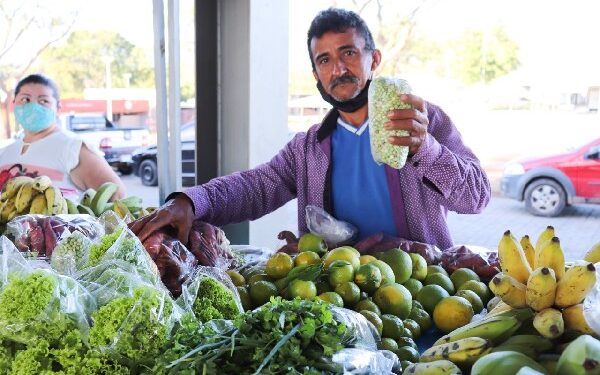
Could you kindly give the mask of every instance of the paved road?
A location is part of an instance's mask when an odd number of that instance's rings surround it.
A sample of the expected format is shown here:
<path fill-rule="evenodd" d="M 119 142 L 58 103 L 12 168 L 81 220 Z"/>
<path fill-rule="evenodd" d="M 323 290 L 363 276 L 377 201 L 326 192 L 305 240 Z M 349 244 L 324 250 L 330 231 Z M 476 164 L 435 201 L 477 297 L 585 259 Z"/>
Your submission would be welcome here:
<path fill-rule="evenodd" d="M 561 216 L 556 218 L 545 218 L 532 216 L 525 211 L 524 204 L 510 199 L 495 196 L 483 213 L 476 215 L 460 215 L 450 212 L 448 220 L 451 232 L 455 243 L 477 245 L 491 249 L 495 249 L 504 231 L 509 229 L 519 238 L 527 233 L 534 241 L 537 237 L 548 224 L 554 226 L 557 234 L 561 241 L 568 260 L 581 259 L 584 253 L 600 240 L 600 205 L 585 204 L 567 207 Z M 146 206 L 158 206 L 158 188 L 143 186 L 137 176 L 124 176 L 122 178 L 127 187 L 129 195 L 137 195 L 142 197 Z M 295 205 L 291 204 L 289 209 L 291 218 L 295 218 Z M 295 230 L 295 225 L 289 224 L 287 229 Z M 295 220 L 289 219 L 290 224 Z"/>

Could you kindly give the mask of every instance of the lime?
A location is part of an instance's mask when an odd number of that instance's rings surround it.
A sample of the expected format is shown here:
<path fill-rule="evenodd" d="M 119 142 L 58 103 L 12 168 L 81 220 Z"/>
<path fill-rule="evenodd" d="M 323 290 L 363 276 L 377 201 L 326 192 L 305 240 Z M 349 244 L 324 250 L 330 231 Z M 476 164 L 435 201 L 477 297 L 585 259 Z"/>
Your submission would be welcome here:
<path fill-rule="evenodd" d="M 364 299 L 360 300 L 357 304 L 352 307 L 352 310 L 359 312 L 363 310 L 366 310 L 371 311 L 377 314 L 377 315 L 381 315 L 381 312 L 378 306 L 369 298 L 368 299 Z"/>
<path fill-rule="evenodd" d="M 359 302 L 360 298 L 360 289 L 357 285 L 352 282 L 345 282 L 340 284 L 335 288 L 335 292 L 341 296 L 344 301 L 344 306 L 352 306 Z"/>
<path fill-rule="evenodd" d="M 252 309 L 252 302 L 247 288 L 243 286 L 237 286 L 236 288 L 240 297 L 240 300 L 242 304 L 243 310 L 247 311 Z"/>
<path fill-rule="evenodd" d="M 403 286 L 396 283 L 392 283 L 383 286 L 376 290 L 373 300 L 378 306 L 384 314 L 394 314 L 402 319 L 408 316 L 412 307 L 412 297 L 409 291 Z"/>
<path fill-rule="evenodd" d="M 314 282 L 307 280 L 296 279 L 291 281 L 288 287 L 288 291 L 290 294 L 291 298 L 299 297 L 302 299 L 313 299 L 316 295 L 317 291 Z"/>
<path fill-rule="evenodd" d="M 419 291 L 423 286 L 423 284 L 419 280 L 412 278 L 411 278 L 401 285 L 405 286 L 408 289 L 414 299 L 415 298 Z"/>
<path fill-rule="evenodd" d="M 325 269 L 328 269 L 332 262 L 336 260 L 345 260 L 351 263 L 354 270 L 358 269 L 360 265 L 359 254 L 354 248 L 348 247 L 339 247 L 328 252 L 324 255 L 323 260 Z"/>
<path fill-rule="evenodd" d="M 411 258 L 409 254 L 397 248 L 386 251 L 382 254 L 379 259 L 383 261 L 389 265 L 392 269 L 395 275 L 395 282 L 401 284 L 408 280 L 412 273 L 412 262 Z"/>
<path fill-rule="evenodd" d="M 370 263 L 371 262 L 378 259 L 371 255 L 361 255 L 359 258 L 360 263 L 361 265 Z"/>
<path fill-rule="evenodd" d="M 455 293 L 454 285 L 449 277 L 444 275 L 440 273 L 433 273 L 435 274 L 429 275 L 425 278 L 424 285 L 431 285 L 433 284 L 441 286 L 443 288 L 451 295 Z"/>
<path fill-rule="evenodd" d="M 415 321 L 411 319 L 404 319 L 403 322 L 404 326 L 411 331 L 412 338 L 415 340 L 419 338 L 421 335 L 421 328 L 419 324 Z"/>
<path fill-rule="evenodd" d="M 382 324 L 383 322 L 382 336 L 385 337 L 395 339 L 401 338 L 404 332 L 404 327 L 403 323 L 401 319 L 394 315 L 389 314 L 385 314 L 381 316 Z"/>
<path fill-rule="evenodd" d="M 319 295 L 328 292 L 333 291 L 333 289 L 330 285 L 328 280 L 327 277 L 320 277 L 315 283 L 317 290 L 317 294 Z"/>
<path fill-rule="evenodd" d="M 469 280 L 464 283 L 458 290 L 471 290 L 477 294 L 485 305 L 488 302 L 492 296 L 489 290 L 487 285 L 481 281 Z"/>
<path fill-rule="evenodd" d="M 342 283 L 352 281 L 354 278 L 354 269 L 351 263 L 345 260 L 334 260 L 330 265 L 328 269 L 328 277 L 329 283 L 333 288 Z"/>
<path fill-rule="evenodd" d="M 412 308 L 410 315 L 409 313 L 409 319 L 411 319 L 417 322 L 421 328 L 422 333 L 423 332 L 427 330 L 431 327 L 432 321 L 430 316 L 425 310 Z"/>
<path fill-rule="evenodd" d="M 419 309 L 424 310 L 424 309 L 423 305 L 418 301 L 419 300 L 413 299 L 412 304 L 412 309 L 418 308 Z"/>
<path fill-rule="evenodd" d="M 428 313 L 433 313 L 435 307 L 442 299 L 450 296 L 446 290 L 440 286 L 435 284 L 433 285 L 426 285 L 418 292 L 417 299 Z"/>
<path fill-rule="evenodd" d="M 310 265 L 315 264 L 320 262 L 320 258 L 318 254 L 316 252 L 310 251 L 306 251 L 298 254 L 294 259 L 294 263 L 296 267 L 306 265 Z"/>
<path fill-rule="evenodd" d="M 279 294 L 277 289 L 275 285 L 271 282 L 262 280 L 264 281 L 258 281 L 250 285 L 250 297 L 254 307 L 261 306 L 268 302 L 272 296 L 276 296 Z"/>
<path fill-rule="evenodd" d="M 465 282 L 471 280 L 480 281 L 479 275 L 472 270 L 468 268 L 458 268 L 451 274 L 450 278 L 454 285 L 455 289 L 459 289 Z"/>
<path fill-rule="evenodd" d="M 405 346 L 403 347 L 399 347 L 397 351 L 395 352 L 400 360 L 403 361 L 408 361 L 414 363 L 415 363 L 419 362 L 419 358 L 420 356 L 418 351 L 414 348 L 410 346 Z"/>
<path fill-rule="evenodd" d="M 252 266 L 254 267 L 249 267 L 244 269 L 240 272 L 245 279 L 248 280 L 253 275 L 259 273 L 265 273 L 265 272 L 264 268 L 260 267 Z"/>
<path fill-rule="evenodd" d="M 324 254 L 327 250 L 327 245 L 323 238 L 315 234 L 311 233 L 304 233 L 299 239 L 298 244 L 298 248 L 299 252 L 303 252 L 308 251 L 314 252 L 318 254 Z"/>
<path fill-rule="evenodd" d="M 427 267 L 427 275 L 429 275 L 435 273 L 440 273 L 446 275 L 444 276 L 449 276 L 447 272 L 442 266 L 436 265 L 431 265 Z"/>
<path fill-rule="evenodd" d="M 415 253 L 408 253 L 412 261 L 412 273 L 411 277 L 420 281 L 424 280 L 427 275 L 427 263 L 424 257 L 419 254 Z"/>
<path fill-rule="evenodd" d="M 272 278 L 276 280 L 285 277 L 294 266 L 294 262 L 288 254 L 284 253 L 277 253 L 267 260 L 265 270 L 267 275 Z"/>
<path fill-rule="evenodd" d="M 379 268 L 382 277 L 382 281 L 381 285 L 389 284 L 395 282 L 395 276 L 394 272 L 390 266 L 386 263 L 380 260 L 375 260 L 369 263 L 369 264 L 373 265 Z"/>
<path fill-rule="evenodd" d="M 324 292 L 326 293 L 319 294 L 318 297 L 322 300 L 329 303 L 339 307 L 343 307 L 344 306 L 344 302 L 341 296 L 338 294 L 334 292 Z"/>
<path fill-rule="evenodd" d="M 356 273 L 354 277 L 354 281 L 359 287 L 363 291 L 370 293 L 374 292 L 378 288 L 379 288 L 382 282 L 382 277 L 380 269 L 376 266 L 372 264 L 365 264 L 360 266 Z"/>
<path fill-rule="evenodd" d="M 473 317 L 474 311 L 469 301 L 464 298 L 456 296 L 452 296 L 443 299 L 437 304 L 433 313 L 433 320 L 436 326 L 444 333 L 448 333 L 469 323 Z"/>
<path fill-rule="evenodd" d="M 402 337 L 413 338 L 413 336 L 412 332 L 409 328 L 405 327 L 404 330 Z"/>
<path fill-rule="evenodd" d="M 459 290 L 455 295 L 455 296 L 462 297 L 468 300 L 473 308 L 474 313 L 477 314 L 482 311 L 484 307 L 480 297 L 474 292 L 472 290 L 464 289 L 463 290 Z"/>
<path fill-rule="evenodd" d="M 407 346 L 413 347 L 414 349 L 418 349 L 418 347 L 417 345 L 412 338 L 408 337 L 401 337 L 397 339 L 397 341 L 398 347 L 402 347 Z"/>
<path fill-rule="evenodd" d="M 246 283 L 245 277 L 236 271 L 232 270 L 229 270 L 225 272 L 228 274 L 232 281 L 235 286 L 244 286 Z"/>
<path fill-rule="evenodd" d="M 264 273 L 254 273 L 248 280 L 248 285 L 251 285 L 258 281 L 271 281 L 267 274 L 263 272 Z"/>
<path fill-rule="evenodd" d="M 403 370 L 406 369 L 413 364 L 413 362 L 404 360 L 402 360 L 401 362 L 400 360 L 400 365 Z"/>
<path fill-rule="evenodd" d="M 371 311 L 365 310 L 358 312 L 365 317 L 370 323 L 372 323 L 378 333 L 381 335 L 383 327 L 383 324 L 381 318 L 375 313 Z"/>
<path fill-rule="evenodd" d="M 397 342 L 390 338 L 386 337 L 382 338 L 378 348 L 380 350 L 387 350 L 391 351 L 395 353 L 398 348 L 398 346 Z"/>

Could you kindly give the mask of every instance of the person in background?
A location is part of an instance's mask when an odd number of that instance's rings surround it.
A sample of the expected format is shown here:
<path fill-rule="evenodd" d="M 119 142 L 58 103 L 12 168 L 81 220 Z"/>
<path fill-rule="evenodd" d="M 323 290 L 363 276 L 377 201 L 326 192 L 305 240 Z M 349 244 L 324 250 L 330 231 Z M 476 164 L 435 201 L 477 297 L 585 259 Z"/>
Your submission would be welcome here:
<path fill-rule="evenodd" d="M 459 131 L 441 108 L 415 95 L 402 95 L 401 100 L 411 105 L 411 109 L 394 110 L 388 114 L 387 130 L 406 130 L 409 136 L 389 136 L 389 143 L 409 147 L 409 157 L 405 166 L 399 170 L 374 162 L 370 148 L 368 106 L 368 88 L 374 72 L 380 64 L 382 57 L 365 22 L 356 13 L 341 9 L 331 8 L 321 12 L 314 18 L 308 31 L 307 46 L 317 86 L 323 98 L 334 107 L 320 123 L 313 126 L 305 133 L 298 133 L 272 160 L 253 169 L 213 179 L 207 183 L 169 196 L 166 203 L 155 212 L 130 224 L 131 229 L 143 240 L 159 228 L 169 226 L 177 228 L 179 240 L 186 241 L 191 223 L 194 218 L 219 226 L 258 218 L 275 210 L 294 198 L 298 199 L 298 233 L 308 232 L 304 209 L 309 204 L 321 207 L 338 219 L 354 224 L 359 230 L 358 241 L 378 232 L 393 236 L 435 245 L 444 250 L 453 244 L 446 219 L 448 209 L 463 214 L 480 213 L 488 204 L 491 194 L 489 181 L 476 156 L 463 142 Z"/>
<path fill-rule="evenodd" d="M 14 113 L 16 121 L 23 129 L 23 137 L 0 150 L 0 171 L 20 172 L 29 175 L 47 175 L 52 181 L 53 185 L 60 188 L 66 198 L 76 198 L 80 192 L 89 188 L 98 189 L 104 182 L 115 182 L 119 187 L 113 198 L 122 198 L 126 192 L 122 182 L 103 157 L 98 154 L 77 135 L 60 127 L 57 114 L 60 109 L 59 89 L 55 82 L 42 74 L 32 74 L 19 81 L 14 92 Z"/>

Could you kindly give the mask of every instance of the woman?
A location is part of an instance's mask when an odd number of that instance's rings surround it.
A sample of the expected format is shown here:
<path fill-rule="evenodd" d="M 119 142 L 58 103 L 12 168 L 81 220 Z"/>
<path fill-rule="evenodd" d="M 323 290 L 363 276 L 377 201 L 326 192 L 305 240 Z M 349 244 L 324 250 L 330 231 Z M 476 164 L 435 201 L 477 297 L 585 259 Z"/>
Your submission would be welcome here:
<path fill-rule="evenodd" d="M 81 138 L 72 132 L 61 129 L 57 114 L 60 109 L 59 91 L 57 85 L 50 79 L 40 74 L 34 74 L 26 77 L 18 83 L 15 89 L 14 104 L 14 113 L 16 121 L 23 127 L 24 136 L 0 151 L 0 171 L 7 170 L 13 171 L 15 164 L 19 164 L 22 172 L 31 175 L 45 175 L 51 178 L 53 185 L 59 187 L 65 196 L 71 198 L 77 197 L 81 191 L 90 188 L 96 189 L 106 182 L 110 181 L 116 183 L 120 187 L 112 198 L 120 198 L 124 196 L 125 188 L 120 179 L 104 159 L 83 142 Z"/>

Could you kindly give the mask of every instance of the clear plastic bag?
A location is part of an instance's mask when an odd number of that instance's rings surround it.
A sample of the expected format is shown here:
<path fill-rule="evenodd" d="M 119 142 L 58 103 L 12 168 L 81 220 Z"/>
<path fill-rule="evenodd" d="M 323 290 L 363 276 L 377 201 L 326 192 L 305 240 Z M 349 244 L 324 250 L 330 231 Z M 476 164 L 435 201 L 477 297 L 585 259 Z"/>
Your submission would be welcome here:
<path fill-rule="evenodd" d="M 224 270 L 227 270 L 235 266 L 235 260 L 231 250 L 230 243 L 222 230 L 208 223 L 196 220 L 192 224 L 188 242 L 188 248 L 196 258 L 199 265 L 210 267 L 217 267 Z"/>
<path fill-rule="evenodd" d="M 393 353 L 389 351 L 367 350 L 355 348 L 345 348 L 335 353 L 332 357 L 332 361 L 341 366 L 343 370 L 343 374 L 359 375 L 376 374 L 383 375 L 394 374 L 393 370 L 399 366 L 399 358 Z"/>
<path fill-rule="evenodd" d="M 75 232 L 79 232 L 87 238 L 93 241 L 104 235 L 104 227 L 97 219 L 89 215 L 59 215 L 55 216 L 33 215 L 25 215 L 17 217 L 8 223 L 6 233 L 8 237 L 12 240 L 19 251 L 26 253 L 30 256 L 37 257 L 50 258 L 55 247 L 60 239 L 65 236 Z"/>
<path fill-rule="evenodd" d="M 305 209 L 307 226 L 310 232 L 320 236 L 326 241 L 329 248 L 333 248 L 340 244 L 346 243 L 352 240 L 357 234 L 357 230 L 355 226 L 349 223 L 335 219 L 322 208 L 312 205 L 307 205 Z"/>
<path fill-rule="evenodd" d="M 588 294 L 585 299 L 583 303 L 583 312 L 584 318 L 589 326 L 595 331 L 597 337 L 600 337 L 600 263 L 595 263 L 596 271 L 596 283 L 592 290 Z"/>
<path fill-rule="evenodd" d="M 400 101 L 400 94 L 407 94 L 411 92 L 410 84 L 401 78 L 377 77 L 371 81 L 368 92 L 368 109 L 370 122 L 369 127 L 369 131 L 371 146 L 371 150 L 374 160 L 380 164 L 386 164 L 396 169 L 401 169 L 404 165 L 408 156 L 409 146 L 399 146 L 390 144 L 388 140 L 388 136 L 409 136 L 408 132 L 404 130 L 386 130 L 384 127 L 385 123 L 389 121 L 387 115 L 391 110 L 411 108 L 411 106 Z"/>
<path fill-rule="evenodd" d="M 177 303 L 181 306 L 184 311 L 193 313 L 200 321 L 205 322 L 212 319 L 233 319 L 244 311 L 241 302 L 237 289 L 227 274 L 219 268 L 213 267 L 198 266 L 191 277 L 183 284 L 181 296 L 177 299 Z"/>
<path fill-rule="evenodd" d="M 480 246 L 466 245 L 455 245 L 445 250 L 442 254 L 440 262 L 443 267 L 450 273 L 459 268 L 468 268 L 474 271 L 484 280 L 491 280 L 500 270 L 499 261 L 497 255 L 497 251 L 491 250 Z"/>
<path fill-rule="evenodd" d="M 343 346 L 367 350 L 377 350 L 377 344 L 381 339 L 379 334 L 371 323 L 361 314 L 351 310 L 334 306 L 332 305 L 331 310 L 335 320 L 343 324 L 348 328 L 345 336 L 342 342 Z"/>
<path fill-rule="evenodd" d="M 62 238 L 52 252 L 50 263 L 53 269 L 62 274 L 71 276 L 81 269 L 87 264 L 89 256 L 89 248 L 92 242 L 91 240 L 84 236 L 81 232 L 76 231 Z"/>
<path fill-rule="evenodd" d="M 437 246 L 416 241 L 408 240 L 403 238 L 385 235 L 383 232 L 378 232 L 354 244 L 354 247 L 362 254 L 373 254 L 379 252 L 383 252 L 394 248 L 398 248 L 406 252 L 412 253 L 416 253 L 424 257 L 426 261 L 429 265 L 439 263 L 442 257 L 442 253 Z"/>
<path fill-rule="evenodd" d="M 33 268 L 11 242 L 3 235 L 0 239 L 1 255 L 0 274 L 2 282 L 0 289 L 0 337 L 27 344 L 36 342 L 39 338 L 62 329 L 78 329 L 85 341 L 90 328 L 89 321 L 89 316 L 96 308 L 95 299 L 83 286 L 71 277 L 60 275 L 49 269 Z"/>
<path fill-rule="evenodd" d="M 274 254 L 274 250 L 264 247 L 258 247 L 250 245 L 231 245 L 232 251 L 236 260 L 236 264 L 235 271 L 242 272 L 250 268 L 264 266 L 269 258 Z"/>

